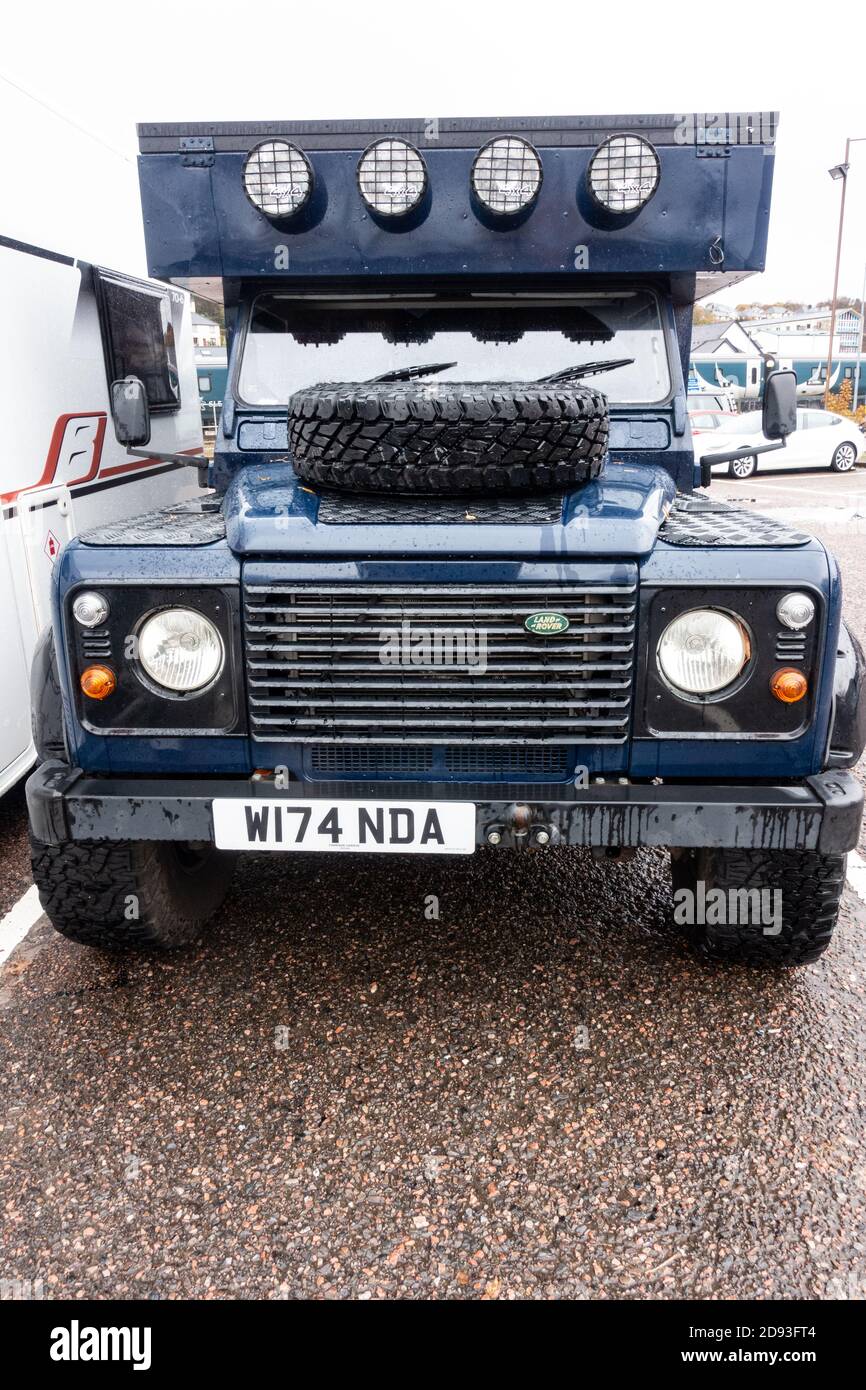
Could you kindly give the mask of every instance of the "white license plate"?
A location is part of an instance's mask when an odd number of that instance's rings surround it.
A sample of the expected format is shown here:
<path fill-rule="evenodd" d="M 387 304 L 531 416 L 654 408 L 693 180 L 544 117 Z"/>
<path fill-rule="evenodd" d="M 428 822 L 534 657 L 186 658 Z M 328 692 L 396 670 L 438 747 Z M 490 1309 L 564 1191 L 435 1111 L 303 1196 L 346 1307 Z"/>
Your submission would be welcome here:
<path fill-rule="evenodd" d="M 474 803 L 389 802 L 342 800 L 335 802 L 265 798 L 248 801 L 219 798 L 213 800 L 214 838 L 217 848 L 235 850 L 469 854 L 475 851 L 476 820 Z"/>

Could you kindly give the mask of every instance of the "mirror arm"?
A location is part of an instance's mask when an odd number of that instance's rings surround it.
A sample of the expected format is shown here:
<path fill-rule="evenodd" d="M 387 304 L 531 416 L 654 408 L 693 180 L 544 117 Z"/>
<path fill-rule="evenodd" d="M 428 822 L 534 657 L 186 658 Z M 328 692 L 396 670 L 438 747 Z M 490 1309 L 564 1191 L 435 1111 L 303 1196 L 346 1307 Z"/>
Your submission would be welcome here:
<path fill-rule="evenodd" d="M 760 446 L 748 447 L 729 452 L 702 455 L 700 459 L 701 475 L 701 488 L 710 486 L 712 479 L 712 466 L 717 463 L 729 462 L 763 453 L 775 451 L 786 447 L 786 437 L 783 437 L 780 441 Z"/>
<path fill-rule="evenodd" d="M 126 447 L 126 453 L 134 457 L 145 458 L 166 462 L 170 462 L 197 468 L 210 465 L 210 461 L 207 457 L 150 450 L 146 450 L 130 447 Z"/>
<path fill-rule="evenodd" d="M 733 451 L 702 455 L 701 462 L 708 462 L 712 464 L 734 461 L 743 458 L 751 457 L 756 455 L 781 449 L 787 445 L 784 437 L 781 441 L 759 446 L 746 447 Z"/>

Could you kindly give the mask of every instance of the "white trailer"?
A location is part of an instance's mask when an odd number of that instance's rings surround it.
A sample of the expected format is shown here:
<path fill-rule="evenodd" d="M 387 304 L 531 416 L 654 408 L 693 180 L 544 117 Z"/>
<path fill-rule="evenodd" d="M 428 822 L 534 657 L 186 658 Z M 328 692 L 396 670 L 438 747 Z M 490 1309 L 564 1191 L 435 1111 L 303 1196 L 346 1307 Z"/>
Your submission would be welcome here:
<path fill-rule="evenodd" d="M 133 374 L 146 385 L 153 421 L 152 449 L 168 453 L 201 455 L 202 432 L 188 293 L 160 282 L 123 275 L 0 237 L 0 423 L 4 441 L 0 458 L 0 642 L 4 677 L 0 699 L 0 795 L 22 776 L 36 759 L 30 724 L 29 674 L 32 655 L 39 633 L 50 624 L 51 573 L 60 548 L 71 537 L 94 526 L 168 505 L 202 491 L 196 468 L 131 456 L 116 442 L 109 409 L 109 382 Z"/>

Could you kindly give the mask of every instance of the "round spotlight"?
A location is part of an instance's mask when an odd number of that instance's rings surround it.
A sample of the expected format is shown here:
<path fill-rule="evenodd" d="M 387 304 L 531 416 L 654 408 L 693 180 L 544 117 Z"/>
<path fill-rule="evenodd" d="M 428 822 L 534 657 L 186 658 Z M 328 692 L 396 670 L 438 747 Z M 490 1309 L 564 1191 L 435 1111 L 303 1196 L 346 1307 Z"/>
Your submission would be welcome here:
<path fill-rule="evenodd" d="M 471 170 L 471 184 L 476 197 L 491 212 L 501 215 L 514 214 L 531 205 L 538 195 L 542 180 L 542 167 L 540 158 L 533 146 L 521 138 L 511 136 L 494 139 L 482 147 L 476 157 Z"/>
<path fill-rule="evenodd" d="M 427 170 L 421 155 L 410 144 L 398 139 L 384 138 L 372 144 L 360 158 L 357 174 L 360 193 L 365 203 L 373 210 L 384 216 L 401 216 L 415 208 L 423 197 L 427 186 Z"/>
<path fill-rule="evenodd" d="M 308 203 L 313 187 L 313 170 L 305 155 L 294 146 L 284 141 L 274 140 L 260 143 L 248 155 L 244 165 L 243 182 L 245 193 L 254 206 L 268 217 L 276 219 L 294 216 Z"/>
<path fill-rule="evenodd" d="M 659 666 L 668 683 L 678 691 L 694 696 L 708 695 L 723 690 L 737 678 L 750 658 L 751 650 L 749 639 L 743 626 L 725 613 L 708 609 L 695 609 L 683 613 L 668 624 L 658 643 L 657 656 Z"/>
<path fill-rule="evenodd" d="M 630 134 L 620 134 L 609 137 L 599 145 L 589 164 L 588 182 L 591 193 L 598 203 L 608 211 L 622 214 L 634 211 L 645 205 L 656 191 L 660 175 L 660 162 L 654 147 L 641 137 Z"/>
<path fill-rule="evenodd" d="M 138 655 L 141 666 L 153 682 L 171 692 L 185 694 L 206 687 L 220 672 L 224 663 L 224 648 L 219 632 L 210 620 L 195 610 L 178 608 L 159 611 L 144 622 L 139 634 Z"/>
<path fill-rule="evenodd" d="M 88 628 L 95 628 L 105 622 L 109 613 L 109 604 L 103 595 L 92 591 L 84 591 L 76 596 L 72 605 L 73 616 L 79 625 Z"/>

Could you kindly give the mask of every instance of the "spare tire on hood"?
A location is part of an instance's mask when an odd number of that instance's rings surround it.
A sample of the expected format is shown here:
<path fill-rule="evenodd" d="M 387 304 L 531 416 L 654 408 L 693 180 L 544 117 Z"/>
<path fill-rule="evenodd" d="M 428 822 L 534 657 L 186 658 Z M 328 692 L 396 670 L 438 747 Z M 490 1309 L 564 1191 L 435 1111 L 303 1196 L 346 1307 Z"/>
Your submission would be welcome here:
<path fill-rule="evenodd" d="M 569 488 L 598 475 L 607 447 L 609 418 L 606 396 L 590 387 L 562 381 L 467 383 L 379 380 L 363 383 L 319 384 L 299 390 L 290 398 L 288 411 L 289 445 L 295 472 L 303 481 L 323 487 L 359 491 L 455 494 L 498 493 Z"/>

